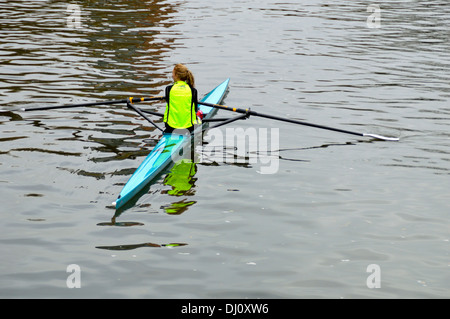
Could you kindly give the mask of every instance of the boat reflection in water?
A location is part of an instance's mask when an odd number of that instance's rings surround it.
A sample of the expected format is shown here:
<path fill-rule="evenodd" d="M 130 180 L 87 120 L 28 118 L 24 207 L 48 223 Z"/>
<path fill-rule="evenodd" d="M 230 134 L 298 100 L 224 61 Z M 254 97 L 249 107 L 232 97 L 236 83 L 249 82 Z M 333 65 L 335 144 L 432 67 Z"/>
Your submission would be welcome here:
<path fill-rule="evenodd" d="M 197 169 L 196 163 L 189 159 L 182 159 L 177 161 L 164 179 L 163 184 L 171 187 L 171 189 L 161 191 L 162 194 L 167 194 L 171 196 L 191 196 L 195 194 L 194 187 L 196 179 L 195 176 Z M 144 243 L 118 245 L 110 246 L 97 246 L 98 249 L 113 250 L 131 250 L 139 248 L 152 247 L 164 247 L 171 248 L 175 247 L 186 246 L 188 243 L 179 243 L 159 244 L 148 242 Z M 174 215 L 178 215 L 184 213 L 188 208 L 196 203 L 196 201 L 188 201 L 186 197 L 183 199 L 161 207 L 167 214 Z M 143 223 L 127 221 L 123 222 L 117 222 L 116 220 L 124 210 L 116 212 L 110 222 L 104 222 L 96 224 L 99 226 L 117 226 L 122 227 L 139 226 L 143 226 Z"/>

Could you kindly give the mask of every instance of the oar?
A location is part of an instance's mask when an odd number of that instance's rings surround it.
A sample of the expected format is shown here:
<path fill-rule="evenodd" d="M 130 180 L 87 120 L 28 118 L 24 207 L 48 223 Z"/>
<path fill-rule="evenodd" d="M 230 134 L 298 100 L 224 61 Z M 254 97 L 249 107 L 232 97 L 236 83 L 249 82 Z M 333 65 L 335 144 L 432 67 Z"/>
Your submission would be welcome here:
<path fill-rule="evenodd" d="M 322 125 L 311 123 L 285 118 L 280 117 L 272 115 L 264 114 L 253 111 L 249 109 L 243 109 L 231 107 L 223 105 L 214 104 L 203 102 L 197 102 L 203 105 L 220 109 L 249 115 L 262 117 L 270 119 L 292 123 L 307 126 L 323 129 L 344 133 L 353 135 L 366 137 L 370 137 L 381 140 L 390 141 L 399 141 L 399 138 L 390 137 L 386 137 L 381 135 L 373 134 L 361 133 L 342 129 L 330 127 Z"/>
<path fill-rule="evenodd" d="M 140 115 L 146 120 L 158 129 L 163 132 L 163 130 L 146 116 L 140 109 L 133 106 L 132 103 L 139 102 L 144 102 L 148 101 L 161 100 L 165 98 L 164 96 L 154 96 L 156 97 L 140 98 L 135 99 L 132 97 L 126 99 L 109 101 L 97 102 L 77 104 L 65 105 L 52 106 L 32 108 L 22 108 L 21 111 L 31 111 L 46 110 L 66 108 L 83 107 L 93 106 L 100 105 L 108 105 L 115 104 L 126 103 L 128 107 L 136 112 Z M 148 111 L 146 113 L 152 113 L 154 112 Z M 159 114 L 155 112 L 155 114 Z"/>
<path fill-rule="evenodd" d="M 161 131 L 162 132 L 164 132 L 164 130 L 162 129 L 156 124 L 152 121 L 138 108 L 132 105 L 131 100 L 132 102 L 132 98 L 128 98 L 130 99 L 126 100 L 127 107 L 128 107 L 136 112 L 141 116 L 155 127 Z"/>
<path fill-rule="evenodd" d="M 165 99 L 164 98 L 164 96 L 154 96 L 156 97 L 138 98 L 134 99 L 134 98 L 130 98 L 126 99 L 109 101 L 98 102 L 86 103 L 79 104 L 65 105 L 51 106 L 32 108 L 22 108 L 21 111 L 31 111 L 46 110 L 57 109 L 66 108 L 83 107 L 101 105 L 106 105 L 117 104 L 126 103 L 130 101 L 130 99 L 131 99 L 131 103 L 152 101 Z"/>

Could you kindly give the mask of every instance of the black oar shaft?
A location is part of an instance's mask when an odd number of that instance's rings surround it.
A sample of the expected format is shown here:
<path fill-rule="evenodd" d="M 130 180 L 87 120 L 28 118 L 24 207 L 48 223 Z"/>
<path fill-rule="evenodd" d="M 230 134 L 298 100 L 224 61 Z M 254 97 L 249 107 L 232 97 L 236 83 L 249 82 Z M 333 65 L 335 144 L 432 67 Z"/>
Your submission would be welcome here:
<path fill-rule="evenodd" d="M 162 132 L 164 132 L 164 130 L 162 129 L 156 124 L 152 121 L 138 108 L 134 106 L 130 103 L 130 100 L 126 100 L 127 107 L 128 107 L 133 110 L 141 116 L 155 127 L 161 131 Z"/>
<path fill-rule="evenodd" d="M 86 107 L 91 106 L 102 105 L 106 105 L 118 103 L 126 103 L 127 100 L 121 100 L 121 102 L 117 101 L 100 102 L 86 103 L 80 104 L 64 105 L 50 106 L 31 108 L 27 108 L 21 109 L 24 111 L 29 111 L 48 110 L 66 108 Z"/>
<path fill-rule="evenodd" d="M 142 112 L 157 116 L 162 117 L 164 116 L 164 113 L 156 112 L 148 110 L 140 109 Z"/>
<path fill-rule="evenodd" d="M 67 105 L 50 106 L 33 108 L 26 108 L 21 110 L 26 111 L 32 111 L 45 110 L 58 109 L 65 108 L 84 107 L 102 105 L 106 105 L 117 104 L 126 103 L 130 101 L 130 99 L 132 103 L 141 102 L 160 100 L 164 99 L 164 97 L 162 96 L 154 96 L 156 97 L 138 98 L 133 98 L 126 99 L 109 101 L 97 102 L 86 103 Z"/>
<path fill-rule="evenodd" d="M 398 141 L 398 138 L 394 138 L 373 134 L 368 134 L 351 131 L 322 125 L 311 123 L 301 121 L 297 120 L 280 117 L 272 115 L 264 114 L 253 111 L 246 109 L 236 108 L 223 105 L 214 104 L 203 102 L 197 102 L 200 104 L 207 106 L 225 110 L 240 113 L 249 115 L 262 117 L 275 120 L 297 124 L 307 126 L 323 129 L 344 133 L 359 136 L 367 136 L 372 137 L 378 139 L 392 141 Z"/>
<path fill-rule="evenodd" d="M 337 128 L 330 127 L 322 125 L 295 120 L 291 119 L 283 118 L 275 116 L 253 112 L 250 112 L 251 115 L 267 118 L 282 121 L 288 122 L 301 125 L 324 129 L 353 135 L 360 136 L 364 136 L 364 134 L 362 133 L 355 132 Z"/>

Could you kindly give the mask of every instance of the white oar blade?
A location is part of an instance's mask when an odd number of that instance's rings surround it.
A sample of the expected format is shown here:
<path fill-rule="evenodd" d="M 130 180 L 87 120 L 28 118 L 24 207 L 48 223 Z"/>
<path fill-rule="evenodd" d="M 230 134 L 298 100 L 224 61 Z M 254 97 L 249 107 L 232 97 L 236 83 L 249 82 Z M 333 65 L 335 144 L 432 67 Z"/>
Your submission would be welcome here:
<path fill-rule="evenodd" d="M 363 136 L 371 137 L 376 139 L 388 141 L 399 141 L 399 138 L 391 137 L 387 137 L 375 134 L 363 134 Z"/>

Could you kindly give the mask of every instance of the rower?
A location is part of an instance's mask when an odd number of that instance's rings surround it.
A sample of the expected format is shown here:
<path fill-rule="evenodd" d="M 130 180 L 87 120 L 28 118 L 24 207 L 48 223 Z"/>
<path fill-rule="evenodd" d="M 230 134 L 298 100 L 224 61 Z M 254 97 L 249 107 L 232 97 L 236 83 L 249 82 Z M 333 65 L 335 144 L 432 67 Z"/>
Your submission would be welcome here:
<path fill-rule="evenodd" d="M 184 64 L 176 64 L 172 72 L 172 76 L 174 84 L 165 88 L 166 109 L 164 115 L 165 128 L 164 133 L 171 133 L 176 129 L 186 129 L 191 133 L 193 132 L 195 124 L 201 123 L 202 113 L 198 107 L 198 94 L 195 88 L 195 80 L 191 71 Z"/>

